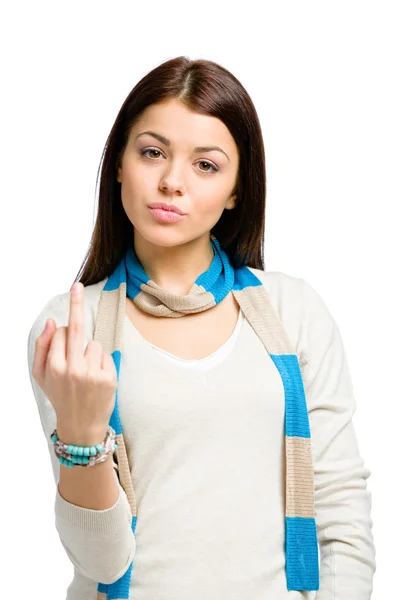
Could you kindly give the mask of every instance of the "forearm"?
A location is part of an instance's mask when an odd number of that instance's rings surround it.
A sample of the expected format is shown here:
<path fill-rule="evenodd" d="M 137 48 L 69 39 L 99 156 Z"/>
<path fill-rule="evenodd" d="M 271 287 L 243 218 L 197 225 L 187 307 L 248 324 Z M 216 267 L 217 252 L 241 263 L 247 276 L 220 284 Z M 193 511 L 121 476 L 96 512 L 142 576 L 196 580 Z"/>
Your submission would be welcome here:
<path fill-rule="evenodd" d="M 59 479 L 55 505 L 56 526 L 61 542 L 74 566 L 85 576 L 102 583 L 111 583 L 119 579 L 125 572 L 134 556 L 136 545 L 131 527 L 132 517 L 128 500 L 124 491 L 120 485 L 110 456 L 107 460 L 92 467 L 78 467 L 70 468 L 60 464 Z M 63 441 L 77 445 L 93 445 L 98 442 L 97 436 L 76 438 L 57 425 L 58 437 Z M 105 439 L 103 433 L 101 440 Z"/>
<path fill-rule="evenodd" d="M 316 600 L 331 600 L 335 594 L 337 600 L 370 600 L 372 592 L 374 574 L 376 569 L 375 556 L 375 549 L 372 532 L 371 505 L 371 495 L 366 483 L 371 473 L 360 456 L 340 461 L 335 467 L 333 463 L 322 461 L 316 473 L 316 500 L 318 535 L 320 546 L 321 562 L 320 589 L 316 595 Z M 345 450 L 349 445 L 346 440 L 346 434 L 350 442 L 354 434 L 352 424 L 350 423 L 343 430 L 343 441 Z"/>

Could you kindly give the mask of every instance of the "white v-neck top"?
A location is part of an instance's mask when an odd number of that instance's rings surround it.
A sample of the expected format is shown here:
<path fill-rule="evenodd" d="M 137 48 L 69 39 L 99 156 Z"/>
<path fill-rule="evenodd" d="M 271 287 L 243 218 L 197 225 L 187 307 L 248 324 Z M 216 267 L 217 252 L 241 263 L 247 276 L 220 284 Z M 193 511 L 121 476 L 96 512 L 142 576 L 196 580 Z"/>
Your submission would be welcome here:
<path fill-rule="evenodd" d="M 67 501 L 58 493 L 59 465 L 50 436 L 57 423 L 53 406 L 31 375 L 36 340 L 49 316 L 55 319 L 57 326 L 68 326 L 70 291 L 51 298 L 33 323 L 28 340 L 28 361 L 30 377 L 50 455 L 55 483 L 55 522 L 60 541 L 75 570 L 65 600 L 96 600 L 97 582 L 112 583 L 121 577 L 133 561 L 130 600 L 370 600 L 375 561 L 370 512 L 371 495 L 365 483 L 371 473 L 360 456 L 352 420 L 356 406 L 347 360 L 339 330 L 324 301 L 306 281 L 283 273 L 251 269 L 263 282 L 298 357 L 304 382 L 311 432 L 316 493 L 315 502 L 317 529 L 320 548 L 320 589 L 317 593 L 286 590 L 285 543 L 284 391 L 281 377 L 270 356 L 242 312 L 232 336 L 217 352 L 199 361 L 185 361 L 149 344 L 126 318 L 118 394 L 118 406 L 137 504 L 137 522 L 135 534 L 131 531 L 131 511 L 123 488 L 115 505 L 104 511 L 82 508 Z M 98 301 L 107 279 L 85 288 L 85 347 L 92 338 Z M 54 597 L 65 597 L 65 590 L 54 590 Z M 49 548 L 41 552 L 43 566 Z"/>
<path fill-rule="evenodd" d="M 145 340 L 143 342 L 148 344 L 156 351 L 170 362 L 176 365 L 180 368 L 204 372 L 208 371 L 213 367 L 221 363 L 233 350 L 245 318 L 241 309 L 240 309 L 237 323 L 231 335 L 225 343 L 213 353 L 206 357 L 199 359 L 184 359 L 173 354 Z M 125 327 L 127 333 L 132 328 L 135 334 L 139 334 L 136 328 L 129 318 L 125 314 Z"/>

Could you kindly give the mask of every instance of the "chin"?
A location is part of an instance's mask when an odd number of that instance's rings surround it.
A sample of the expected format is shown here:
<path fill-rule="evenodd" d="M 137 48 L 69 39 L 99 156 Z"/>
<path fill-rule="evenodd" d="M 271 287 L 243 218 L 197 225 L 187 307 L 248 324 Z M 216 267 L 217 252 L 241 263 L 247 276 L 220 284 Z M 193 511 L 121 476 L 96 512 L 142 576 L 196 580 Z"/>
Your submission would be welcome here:
<path fill-rule="evenodd" d="M 143 227 L 137 227 L 134 225 L 134 235 L 144 239 L 144 241 L 156 246 L 165 247 L 171 247 L 183 244 L 189 241 L 182 232 L 169 225 L 165 226 Z"/>

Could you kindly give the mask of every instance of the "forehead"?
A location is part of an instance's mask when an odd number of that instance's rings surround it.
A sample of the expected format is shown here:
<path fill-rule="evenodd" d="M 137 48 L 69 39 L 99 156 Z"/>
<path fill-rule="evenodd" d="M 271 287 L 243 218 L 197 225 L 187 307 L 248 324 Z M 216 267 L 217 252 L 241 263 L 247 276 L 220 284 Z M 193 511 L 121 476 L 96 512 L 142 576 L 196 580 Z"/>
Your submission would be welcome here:
<path fill-rule="evenodd" d="M 177 99 L 172 99 L 151 105 L 145 109 L 133 126 L 130 133 L 131 138 L 146 130 L 152 130 L 167 138 L 172 145 L 184 145 L 188 147 L 215 145 L 222 146 L 227 153 L 237 153 L 237 147 L 230 132 L 224 123 L 219 119 L 210 115 L 203 115 L 192 110 Z"/>

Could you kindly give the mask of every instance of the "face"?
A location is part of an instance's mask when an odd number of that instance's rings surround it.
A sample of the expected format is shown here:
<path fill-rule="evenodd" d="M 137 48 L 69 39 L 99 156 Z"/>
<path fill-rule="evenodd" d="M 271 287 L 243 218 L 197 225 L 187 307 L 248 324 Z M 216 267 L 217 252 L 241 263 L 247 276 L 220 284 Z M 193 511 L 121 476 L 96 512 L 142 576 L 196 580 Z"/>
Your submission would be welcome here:
<path fill-rule="evenodd" d="M 134 228 L 134 236 L 141 236 L 145 241 L 155 245 L 168 247 L 190 242 L 204 236 L 209 240 L 210 232 L 225 210 L 231 210 L 236 204 L 235 188 L 239 165 L 238 149 L 229 131 L 222 121 L 214 117 L 199 114 L 192 111 L 175 98 L 148 107 L 131 129 L 127 145 L 123 153 L 121 165 L 117 172 L 117 181 L 121 182 L 121 195 L 123 207 Z M 156 201 L 176 205 L 185 214 L 176 222 L 163 222 L 148 206 Z M 215 150 L 196 150 L 196 147 L 217 146 Z M 161 136 L 159 140 L 154 134 Z"/>

